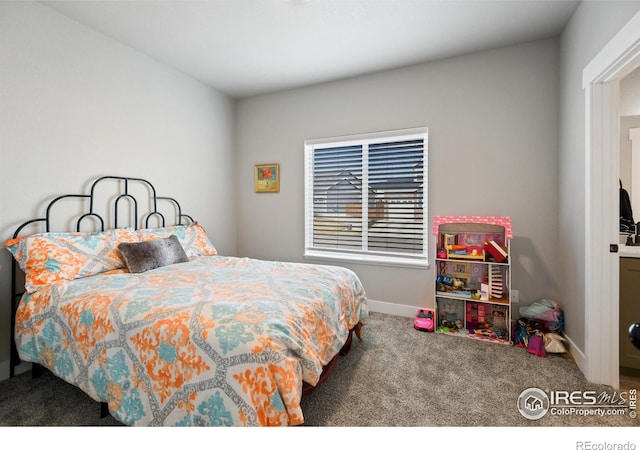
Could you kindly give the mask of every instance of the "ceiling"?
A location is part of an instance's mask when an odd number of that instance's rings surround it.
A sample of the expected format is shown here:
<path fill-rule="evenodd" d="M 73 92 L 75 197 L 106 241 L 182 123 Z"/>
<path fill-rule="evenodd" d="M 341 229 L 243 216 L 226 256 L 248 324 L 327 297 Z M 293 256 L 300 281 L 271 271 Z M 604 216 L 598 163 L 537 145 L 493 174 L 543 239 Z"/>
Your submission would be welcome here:
<path fill-rule="evenodd" d="M 75 1 L 48 1 L 44 4 L 85 25 L 183 72 L 234 98 L 239 98 L 345 78 L 528 41 L 559 36 L 580 2 L 572 0 L 477 0 L 473 1 L 451 0 L 209 0 Z"/>

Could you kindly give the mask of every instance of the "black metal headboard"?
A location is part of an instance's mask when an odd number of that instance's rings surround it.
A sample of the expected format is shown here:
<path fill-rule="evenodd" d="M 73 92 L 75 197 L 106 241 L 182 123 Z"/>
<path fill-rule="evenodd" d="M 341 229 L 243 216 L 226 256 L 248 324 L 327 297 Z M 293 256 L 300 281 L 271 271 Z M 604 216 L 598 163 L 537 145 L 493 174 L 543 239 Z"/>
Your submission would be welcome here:
<path fill-rule="evenodd" d="M 76 200 L 80 209 L 70 213 L 64 213 L 71 219 L 76 228 L 57 231 L 81 231 L 81 226 L 88 220 L 92 220 L 97 231 L 104 231 L 110 229 L 129 227 L 137 229 L 142 227 L 149 228 L 151 219 L 155 219 L 158 226 L 162 227 L 170 225 L 184 225 L 195 222 L 191 216 L 183 213 L 180 205 L 173 197 L 157 196 L 155 188 L 147 179 L 117 176 L 104 176 L 93 181 L 88 194 L 67 194 L 59 196 L 50 201 L 47 205 L 44 217 L 29 220 L 21 224 L 13 234 L 13 238 L 19 237 L 25 228 L 35 225 L 40 225 L 40 232 L 51 232 L 55 208 L 61 201 L 69 199 Z M 10 377 L 15 376 L 15 368 L 20 362 L 15 342 L 15 316 L 19 300 L 23 293 L 18 287 L 18 279 L 21 275 L 21 271 L 15 259 L 12 259 L 11 304 L 11 340 Z M 134 195 L 134 187 L 142 187 L 148 196 L 148 210 L 140 214 L 138 210 L 141 199 Z M 109 187 L 114 190 L 114 194 L 106 196 L 106 209 L 102 209 L 97 205 L 97 201 L 103 198 L 98 195 L 98 185 Z M 159 208 L 159 203 L 168 203 L 174 214 L 173 220 L 168 221 Z M 130 219 L 125 224 L 119 223 L 123 202 L 128 203 L 127 211 Z"/>

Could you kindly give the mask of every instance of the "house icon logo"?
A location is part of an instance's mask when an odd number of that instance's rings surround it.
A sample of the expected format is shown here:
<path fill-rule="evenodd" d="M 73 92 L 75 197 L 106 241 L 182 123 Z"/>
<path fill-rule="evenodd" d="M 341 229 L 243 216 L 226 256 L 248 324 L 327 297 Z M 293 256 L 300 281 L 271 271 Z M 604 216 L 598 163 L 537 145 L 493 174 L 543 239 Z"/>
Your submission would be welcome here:
<path fill-rule="evenodd" d="M 518 398 L 517 405 L 519 411 L 523 417 L 532 420 L 536 420 L 542 418 L 548 411 L 550 403 L 549 399 L 546 393 L 540 389 L 536 388 L 528 388 L 523 391 Z"/>

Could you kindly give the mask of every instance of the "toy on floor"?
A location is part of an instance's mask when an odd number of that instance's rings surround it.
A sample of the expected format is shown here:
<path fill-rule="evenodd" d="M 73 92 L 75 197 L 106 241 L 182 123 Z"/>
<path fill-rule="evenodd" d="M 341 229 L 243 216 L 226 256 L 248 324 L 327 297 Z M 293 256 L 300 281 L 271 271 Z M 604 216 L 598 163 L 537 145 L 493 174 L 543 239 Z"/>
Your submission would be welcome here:
<path fill-rule="evenodd" d="M 529 339 L 529 343 L 527 348 L 529 353 L 534 354 L 541 357 L 546 357 L 546 352 L 544 346 L 544 342 L 543 338 L 542 333 L 538 333 L 531 335 Z"/>
<path fill-rule="evenodd" d="M 436 331 L 441 332 L 446 332 L 446 333 L 450 332 L 454 332 L 458 329 L 455 326 L 454 322 L 451 321 L 446 319 L 441 319 L 440 321 L 440 325 L 437 329 Z"/>
<path fill-rule="evenodd" d="M 435 313 L 433 310 L 425 309 L 420 309 L 417 314 L 414 320 L 414 328 L 417 330 L 432 332 L 434 331 L 434 323 Z"/>

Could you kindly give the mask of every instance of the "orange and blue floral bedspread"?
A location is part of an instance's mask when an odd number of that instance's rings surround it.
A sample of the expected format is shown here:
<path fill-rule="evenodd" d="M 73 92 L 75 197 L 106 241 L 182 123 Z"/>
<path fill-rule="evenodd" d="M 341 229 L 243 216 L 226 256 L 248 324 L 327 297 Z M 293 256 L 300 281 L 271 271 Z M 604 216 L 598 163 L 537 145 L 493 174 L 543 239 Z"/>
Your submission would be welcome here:
<path fill-rule="evenodd" d="M 107 402 L 112 415 L 126 425 L 242 426 L 293 425 L 304 423 L 300 402 L 303 381 L 315 385 L 323 369 L 346 341 L 349 330 L 359 323 L 366 323 L 368 316 L 365 293 L 357 276 L 350 270 L 338 267 L 263 261 L 244 258 L 210 256 L 137 274 L 117 270 L 71 281 L 62 281 L 23 297 L 17 313 L 16 342 L 22 360 L 40 363 L 59 377 L 80 388 L 97 401 Z"/>

